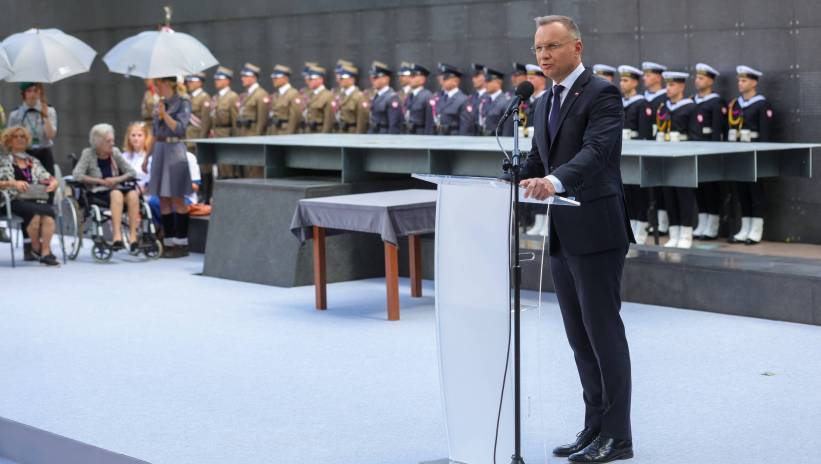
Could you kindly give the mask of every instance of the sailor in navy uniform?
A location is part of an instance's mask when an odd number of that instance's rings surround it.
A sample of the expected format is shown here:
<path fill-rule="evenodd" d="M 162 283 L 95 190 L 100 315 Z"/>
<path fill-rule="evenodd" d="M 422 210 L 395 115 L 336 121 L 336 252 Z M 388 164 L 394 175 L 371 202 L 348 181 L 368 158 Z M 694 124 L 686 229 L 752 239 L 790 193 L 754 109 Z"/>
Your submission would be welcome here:
<path fill-rule="evenodd" d="M 658 139 L 673 143 L 685 141 L 692 139 L 695 133 L 694 118 L 695 104 L 691 98 L 685 98 L 684 93 L 689 74 L 684 72 L 664 71 L 663 76 L 667 84 L 667 90 L 668 100 L 657 109 L 657 119 L 659 131 Z M 695 189 L 678 187 L 663 187 L 664 202 L 669 216 L 669 240 L 664 246 L 670 248 L 692 248 L 693 230 L 695 220 Z"/>
<path fill-rule="evenodd" d="M 475 135 L 475 126 L 476 122 L 475 109 L 469 97 L 462 92 L 459 87 L 462 75 L 461 71 L 454 66 L 440 62 L 438 68 L 442 81 L 441 93 L 438 99 L 431 99 L 430 105 L 432 118 L 434 126 L 434 134 L 441 135 Z"/>
<path fill-rule="evenodd" d="M 644 95 L 637 92 L 638 85 L 642 75 L 642 71 L 635 67 L 627 65 L 622 65 L 618 67 L 620 89 L 623 97 L 624 117 L 625 117 L 622 140 L 645 140 L 651 137 L 652 131 L 650 121 L 645 114 L 646 101 Z M 645 244 L 647 236 L 649 201 L 649 189 L 634 185 L 624 185 L 625 195 L 630 222 L 637 244 L 641 245 Z"/>
<path fill-rule="evenodd" d="M 736 99 L 731 101 L 727 109 L 727 115 L 729 128 L 727 140 L 731 142 L 771 142 L 771 131 L 774 113 L 772 108 L 763 95 L 757 94 L 757 85 L 762 73 L 750 67 L 742 65 L 737 67 L 738 89 L 741 95 Z M 763 214 L 764 193 L 759 182 L 738 182 L 736 188 L 742 214 L 740 231 L 730 238 L 730 242 L 753 244 L 759 243 L 762 239 L 764 223 Z"/>
<path fill-rule="evenodd" d="M 433 134 L 433 122 L 430 110 L 430 103 L 433 98 L 433 94 L 425 87 L 430 71 L 422 65 L 415 63 L 409 63 L 409 69 L 411 76 L 409 83 L 410 89 L 406 95 L 404 104 L 405 112 L 404 117 L 405 133 L 410 134 Z"/>
<path fill-rule="evenodd" d="M 594 74 L 598 76 L 607 80 L 612 83 L 617 84 L 616 79 L 617 70 L 615 67 L 604 64 L 595 64 L 592 69 Z"/>
<path fill-rule="evenodd" d="M 368 133 L 377 134 L 399 134 L 402 122 L 402 113 L 401 102 L 398 95 L 390 86 L 390 81 L 392 72 L 386 64 L 378 61 L 374 61 L 370 69 L 370 76 L 373 88 L 375 92 L 370 106 L 371 108 Z"/>
<path fill-rule="evenodd" d="M 644 94 L 646 103 L 645 111 L 645 115 L 648 119 L 652 129 L 650 139 L 655 140 L 657 136 L 658 130 L 656 123 L 656 111 L 659 106 L 667 100 L 667 94 L 666 90 L 663 86 L 664 82 L 662 73 L 667 70 L 667 66 L 652 62 L 646 61 L 642 63 L 643 79 L 645 90 Z M 668 233 L 669 225 L 668 215 L 664 203 L 664 199 L 660 188 L 654 188 L 649 191 L 651 204 L 657 211 L 657 215 L 656 219 L 660 235 L 665 235 Z"/>
<path fill-rule="evenodd" d="M 701 141 L 722 141 L 726 131 L 726 108 L 724 100 L 713 90 L 714 81 L 720 73 L 712 67 L 703 63 L 697 63 L 696 68 L 696 74 L 694 82 L 697 93 L 693 98 L 696 105 L 693 123 L 695 127 L 692 140 Z M 697 191 L 698 219 L 698 226 L 694 231 L 694 238 L 698 240 L 712 240 L 717 238 L 719 229 L 721 200 L 722 196 L 719 182 L 705 182 L 700 184 Z"/>
<path fill-rule="evenodd" d="M 482 124 L 480 127 L 480 135 L 491 136 L 496 135 L 496 131 L 502 116 L 509 105 L 511 97 L 502 90 L 505 75 L 501 72 L 491 68 L 485 68 L 485 74 L 486 88 L 485 101 L 482 107 L 483 114 L 479 117 Z M 499 129 L 498 133 L 500 137 L 511 137 L 513 134 L 513 118 L 508 118 Z"/>

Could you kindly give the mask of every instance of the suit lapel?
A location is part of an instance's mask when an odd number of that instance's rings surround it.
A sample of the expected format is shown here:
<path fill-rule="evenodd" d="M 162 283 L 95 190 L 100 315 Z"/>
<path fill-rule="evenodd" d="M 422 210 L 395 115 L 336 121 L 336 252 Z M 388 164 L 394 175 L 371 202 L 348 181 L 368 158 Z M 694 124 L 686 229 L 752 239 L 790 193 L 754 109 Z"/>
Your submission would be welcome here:
<path fill-rule="evenodd" d="M 569 91 L 565 100 L 561 107 L 558 124 L 556 131 L 557 137 L 564 121 L 571 108 L 578 98 L 583 88 L 589 80 L 591 74 L 589 70 L 585 69 L 583 73 L 578 77 Z"/>

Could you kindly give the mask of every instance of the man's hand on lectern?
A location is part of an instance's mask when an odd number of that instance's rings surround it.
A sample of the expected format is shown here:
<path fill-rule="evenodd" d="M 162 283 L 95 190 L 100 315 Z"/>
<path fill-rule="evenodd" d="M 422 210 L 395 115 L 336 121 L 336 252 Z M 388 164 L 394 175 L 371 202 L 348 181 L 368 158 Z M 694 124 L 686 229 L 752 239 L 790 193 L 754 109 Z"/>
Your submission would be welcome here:
<path fill-rule="evenodd" d="M 552 182 L 546 178 L 533 178 L 520 181 L 520 187 L 526 188 L 524 194 L 525 198 L 533 197 L 540 201 L 556 194 L 556 189 Z"/>

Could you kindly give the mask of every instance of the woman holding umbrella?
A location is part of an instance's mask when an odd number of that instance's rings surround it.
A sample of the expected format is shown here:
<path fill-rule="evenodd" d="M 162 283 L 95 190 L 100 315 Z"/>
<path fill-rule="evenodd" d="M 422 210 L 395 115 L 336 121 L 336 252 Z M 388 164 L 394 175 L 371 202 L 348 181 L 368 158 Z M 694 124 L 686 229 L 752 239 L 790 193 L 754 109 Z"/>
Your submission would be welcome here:
<path fill-rule="evenodd" d="M 155 87 L 160 97 L 153 114 L 153 130 L 155 137 L 155 142 L 151 151 L 143 164 L 143 171 L 148 172 L 149 158 L 151 167 L 150 173 L 149 190 L 151 194 L 160 198 L 161 220 L 164 232 L 164 248 L 163 257 L 174 258 L 188 256 L 188 236 L 189 214 L 184 198 L 192 192 L 192 185 L 186 153 L 186 148 L 183 142 L 191 114 L 191 101 L 178 94 L 176 77 L 164 77 L 156 80 Z"/>

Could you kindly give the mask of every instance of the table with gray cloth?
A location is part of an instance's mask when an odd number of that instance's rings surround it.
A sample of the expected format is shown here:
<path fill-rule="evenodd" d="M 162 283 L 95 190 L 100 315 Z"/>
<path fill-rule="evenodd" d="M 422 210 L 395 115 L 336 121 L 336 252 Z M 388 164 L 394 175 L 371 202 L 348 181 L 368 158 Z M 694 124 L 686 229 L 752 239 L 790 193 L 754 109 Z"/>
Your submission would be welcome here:
<path fill-rule="evenodd" d="M 326 309 L 325 235 L 348 232 L 378 233 L 385 244 L 385 256 L 388 314 L 388 320 L 399 320 L 398 275 L 398 250 L 399 238 L 407 236 L 409 241 L 411 296 L 421 297 L 421 265 L 419 243 L 419 235 L 435 232 L 436 190 L 411 189 L 392 191 L 303 199 L 298 202 L 290 229 L 303 242 L 313 237 L 314 282 L 316 287 L 316 309 Z"/>

